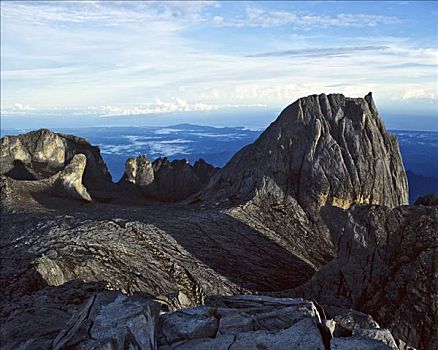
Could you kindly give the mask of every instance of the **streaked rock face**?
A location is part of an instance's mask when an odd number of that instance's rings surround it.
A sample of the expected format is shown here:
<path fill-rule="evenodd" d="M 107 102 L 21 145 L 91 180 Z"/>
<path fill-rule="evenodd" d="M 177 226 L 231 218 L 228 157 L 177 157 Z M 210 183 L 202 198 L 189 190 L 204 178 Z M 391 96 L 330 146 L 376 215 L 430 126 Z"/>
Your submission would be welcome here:
<path fill-rule="evenodd" d="M 436 263 L 438 235 L 438 206 L 424 206 L 402 207 L 391 209 L 381 206 L 354 206 L 347 210 L 326 207 L 322 210 L 322 214 L 332 233 L 334 240 L 338 242 L 338 252 L 336 257 L 317 272 L 310 281 L 294 290 L 295 295 L 315 300 L 324 305 L 334 305 L 355 309 L 372 315 L 381 325 L 390 329 L 396 337 L 420 349 L 435 349 L 438 345 L 438 337 L 433 330 L 438 311 L 438 291 L 436 284 L 438 273 Z"/>
<path fill-rule="evenodd" d="M 1 139 L 1 146 L 0 151 L 1 156 L 0 160 L 2 161 L 2 170 L 3 168 L 3 163 L 9 158 L 13 158 L 13 159 L 25 162 L 29 162 L 31 158 L 29 153 L 22 143 L 20 139 L 16 137 L 6 136 Z"/>
<path fill-rule="evenodd" d="M 408 203 L 408 194 L 407 181 L 396 137 L 387 133 L 370 94 L 362 98 L 349 98 L 339 94 L 328 95 L 322 94 L 309 96 L 298 100 L 283 110 L 280 115 L 255 142 L 239 151 L 225 167 L 216 176 L 206 190 L 205 198 L 213 197 L 225 202 L 231 198 L 247 201 L 257 195 L 274 194 L 282 202 L 289 196 L 295 198 L 308 214 L 315 216 L 319 208 L 327 204 L 345 208 L 353 204 L 375 204 L 394 207 Z"/>

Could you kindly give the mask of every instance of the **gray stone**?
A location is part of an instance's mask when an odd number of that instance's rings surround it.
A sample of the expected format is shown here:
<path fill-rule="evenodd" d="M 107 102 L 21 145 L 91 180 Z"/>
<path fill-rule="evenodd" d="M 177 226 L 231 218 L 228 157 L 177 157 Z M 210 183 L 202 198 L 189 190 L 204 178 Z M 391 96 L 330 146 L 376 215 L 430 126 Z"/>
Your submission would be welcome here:
<path fill-rule="evenodd" d="M 99 190 L 108 189 L 111 184 L 111 176 L 100 154 L 99 147 L 91 146 L 85 139 L 70 135 L 58 134 L 46 129 L 38 130 L 16 136 L 5 136 L 1 138 L 1 154 L 0 159 L 1 173 L 18 180 L 28 180 L 45 179 L 55 174 L 64 168 L 73 158 L 77 154 L 84 154 L 87 159 L 87 165 L 84 172 L 84 185 L 90 190 Z"/>
<path fill-rule="evenodd" d="M 332 338 L 330 345 L 330 350 L 388 350 L 392 350 L 393 348 L 389 346 L 382 342 L 372 339 L 356 336 L 351 337 Z"/>
<path fill-rule="evenodd" d="M 160 322 L 160 332 L 159 341 L 160 349 L 172 348 L 193 349 L 211 349 L 215 348 L 244 349 L 256 349 L 260 348 L 273 349 L 283 349 L 290 345 L 295 349 L 324 349 L 318 326 L 320 320 L 318 312 L 312 303 L 301 299 L 279 298 L 265 296 L 243 295 L 242 296 L 218 297 L 208 299 L 209 307 L 202 307 L 191 309 L 179 310 L 162 316 Z"/>
<path fill-rule="evenodd" d="M 338 243 L 338 256 L 317 272 L 309 282 L 295 289 L 291 294 L 317 300 L 320 304 L 354 309 L 371 315 L 382 327 L 390 329 L 393 335 L 413 346 L 423 349 L 432 349 L 438 346 L 437 334 L 433 331 L 437 313 L 438 288 L 436 288 L 437 270 L 434 263 L 436 254 L 436 243 L 438 239 L 438 208 L 425 206 L 401 207 L 392 209 L 382 206 L 355 206 L 346 211 L 332 208 L 325 208 L 321 212 L 324 219 Z M 361 327 L 375 327 L 365 318 L 359 323 L 357 317 L 352 321 L 353 327 L 347 325 L 349 317 L 342 316 L 343 321 L 338 317 L 338 322 L 347 328 L 354 328 L 355 322 Z"/>
<path fill-rule="evenodd" d="M 36 270 L 47 283 L 48 285 L 57 286 L 64 284 L 66 281 L 64 274 L 60 266 L 55 261 L 44 255 L 35 261 L 36 266 Z"/>
<path fill-rule="evenodd" d="M 314 319 L 310 318 L 305 318 L 292 325 L 291 327 L 277 331 L 271 332 L 263 330 L 259 331 L 242 333 L 237 335 L 236 339 L 231 346 L 229 350 L 248 349 L 266 349 L 279 350 L 283 349 L 312 350 L 324 350 L 325 348 L 316 323 Z"/>
<path fill-rule="evenodd" d="M 178 310 L 162 316 L 160 322 L 160 337 L 163 337 L 162 342 L 165 344 L 172 344 L 180 341 L 193 339 L 214 337 L 216 335 L 218 328 L 219 320 L 213 312 L 211 308 L 205 307 L 193 308 L 195 309 Z"/>
<path fill-rule="evenodd" d="M 124 181 L 143 187 L 150 185 L 154 180 L 154 170 L 152 164 L 145 155 L 141 155 L 135 159 L 131 158 L 127 159 L 125 166 L 125 172 L 121 180 L 122 184 Z"/>
<path fill-rule="evenodd" d="M 167 202 L 177 202 L 187 198 L 203 189 L 207 184 L 217 169 L 207 163 L 203 160 L 198 160 L 192 167 L 186 159 L 169 161 L 167 158 L 158 158 L 152 164 L 146 156 L 142 155 L 134 159 L 131 158 L 126 161 L 125 169 L 125 173 L 120 181 L 121 186 L 133 184 L 140 188 L 144 195 L 150 199 Z"/>
<path fill-rule="evenodd" d="M 300 206 L 310 215 L 315 218 L 320 207 L 328 204 L 347 209 L 351 204 L 377 204 L 394 207 L 408 203 L 407 179 L 395 136 L 388 134 L 378 113 L 370 93 L 363 98 L 348 98 L 340 94 L 324 95 L 313 95 L 299 99 L 283 110 L 277 120 L 272 123 L 254 143 L 245 147 L 235 155 L 210 183 L 204 194 L 205 200 L 250 200 L 255 196 L 274 195 L 279 203 L 283 202 L 289 197 L 295 198 Z"/>
<path fill-rule="evenodd" d="M 393 337 L 389 330 L 385 329 L 378 329 L 372 328 L 364 329 L 366 328 L 363 328 L 359 329 L 355 329 L 353 332 L 353 336 L 357 336 L 369 338 L 377 340 L 387 345 L 391 348 L 397 350 L 398 350 L 398 346 L 397 346 Z"/>
<path fill-rule="evenodd" d="M 82 183 L 82 179 L 86 164 L 87 159 L 85 155 L 81 154 L 76 154 L 67 166 L 61 171 L 53 176 L 54 185 L 57 192 L 71 198 L 83 200 L 87 201 L 91 201 L 92 199 L 84 185 Z"/>
<path fill-rule="evenodd" d="M 158 318 L 159 306 L 150 300 L 135 298 L 130 298 L 119 293 L 113 293 L 103 292 L 92 297 L 84 305 L 70 320 L 66 327 L 58 334 L 53 343 L 53 349 L 56 350 L 73 347 L 78 348 L 107 348 L 112 346 L 116 349 L 129 348 L 133 347 L 140 350 L 152 350 L 156 349 L 156 325 Z"/>
<path fill-rule="evenodd" d="M 231 346 L 235 340 L 235 336 L 233 335 L 224 336 L 220 336 L 215 338 L 204 338 L 187 341 L 180 342 L 173 344 L 169 346 L 168 345 L 160 346 L 158 350 L 169 350 L 173 349 L 184 350 L 229 350 Z"/>
<path fill-rule="evenodd" d="M 378 324 L 371 316 L 355 310 L 336 307 L 334 306 L 325 306 L 324 309 L 328 317 L 332 318 L 335 323 L 333 332 L 334 336 L 344 336 L 347 334 L 351 335 L 354 329 L 363 328 L 379 328 Z"/>

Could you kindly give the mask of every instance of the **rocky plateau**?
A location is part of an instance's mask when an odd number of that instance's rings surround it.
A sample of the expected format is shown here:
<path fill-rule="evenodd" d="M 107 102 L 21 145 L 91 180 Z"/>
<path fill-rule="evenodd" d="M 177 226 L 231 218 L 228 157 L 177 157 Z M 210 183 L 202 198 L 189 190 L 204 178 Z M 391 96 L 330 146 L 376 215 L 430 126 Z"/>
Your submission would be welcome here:
<path fill-rule="evenodd" d="M 0 297 L 1 349 L 340 349 L 438 349 L 438 207 L 434 196 L 419 198 L 414 206 L 409 206 L 407 181 L 396 138 L 386 131 L 370 93 L 363 98 L 349 98 L 339 94 L 306 96 L 285 108 L 256 142 L 243 148 L 220 170 L 201 160 L 192 165 L 185 160 L 149 159 L 144 155 L 126 161 L 125 174 L 117 184 L 113 182 L 97 147 L 76 136 L 58 134 L 45 129 L 1 139 L 1 293 Z"/>

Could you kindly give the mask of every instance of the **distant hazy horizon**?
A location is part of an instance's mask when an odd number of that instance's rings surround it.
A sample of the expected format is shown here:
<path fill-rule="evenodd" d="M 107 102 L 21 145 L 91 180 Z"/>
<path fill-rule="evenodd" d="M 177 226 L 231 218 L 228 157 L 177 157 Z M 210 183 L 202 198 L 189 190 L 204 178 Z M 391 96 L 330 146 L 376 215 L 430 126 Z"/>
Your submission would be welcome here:
<path fill-rule="evenodd" d="M 438 129 L 437 77 L 438 43 L 438 1 L 424 1 L 362 2 L 358 1 L 322 2 L 228 2 L 206 1 L 187 2 L 77 1 L 1 1 L 1 111 L 3 128 L 24 128 L 114 125 L 138 125 L 190 123 L 206 125 L 262 128 L 274 120 L 280 111 L 298 98 L 317 93 L 340 93 L 352 97 L 362 97 L 371 91 L 388 128 L 431 130 Z"/>
<path fill-rule="evenodd" d="M 172 113 L 125 116 L 114 116 L 102 117 L 77 114 L 73 115 L 28 115 L 22 115 L 18 117 L 13 115 L 2 115 L 0 129 L 34 130 L 41 128 L 70 128 L 87 127 L 150 126 L 159 126 L 163 127 L 180 124 L 189 124 L 218 127 L 242 127 L 254 130 L 264 129 L 277 118 L 281 110 L 262 108 L 253 110 L 237 111 L 178 112 Z M 381 115 L 387 129 L 422 131 L 438 131 L 438 118 L 433 115 L 406 114 L 381 111 Z"/>

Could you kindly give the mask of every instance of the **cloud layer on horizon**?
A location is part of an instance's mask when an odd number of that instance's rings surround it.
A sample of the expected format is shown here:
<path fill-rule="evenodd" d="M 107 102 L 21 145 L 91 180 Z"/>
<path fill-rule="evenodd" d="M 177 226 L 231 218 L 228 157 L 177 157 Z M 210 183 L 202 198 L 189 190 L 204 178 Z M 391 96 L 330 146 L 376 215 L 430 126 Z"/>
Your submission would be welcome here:
<path fill-rule="evenodd" d="M 91 2 L 1 2 L 1 19 L 2 45 L 1 98 L 2 112 L 19 115 L 57 109 L 79 110 L 98 115 L 128 115 L 185 111 L 204 111 L 241 106 L 284 106 L 305 94 L 338 92 L 353 96 L 362 96 L 371 90 L 382 105 L 417 103 L 421 108 L 429 110 L 437 107 L 437 28 L 429 25 L 435 18 L 427 3 L 420 6 L 388 3 L 379 6 L 344 3 L 327 4 L 305 3 L 223 3 L 211 1 L 201 2 Z"/>

